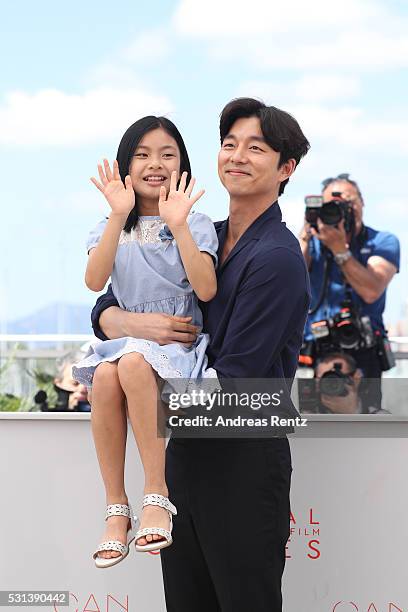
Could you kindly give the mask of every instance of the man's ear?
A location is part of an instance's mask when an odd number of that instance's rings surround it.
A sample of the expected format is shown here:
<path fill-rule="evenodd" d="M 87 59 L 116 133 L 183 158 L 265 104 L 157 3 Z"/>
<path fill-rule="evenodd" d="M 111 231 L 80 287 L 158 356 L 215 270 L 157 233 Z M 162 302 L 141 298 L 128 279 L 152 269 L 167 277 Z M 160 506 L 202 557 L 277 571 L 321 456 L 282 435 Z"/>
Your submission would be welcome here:
<path fill-rule="evenodd" d="M 296 166 L 296 159 L 292 158 L 288 160 L 280 167 L 281 175 L 281 182 L 282 182 L 291 176 L 295 170 Z"/>

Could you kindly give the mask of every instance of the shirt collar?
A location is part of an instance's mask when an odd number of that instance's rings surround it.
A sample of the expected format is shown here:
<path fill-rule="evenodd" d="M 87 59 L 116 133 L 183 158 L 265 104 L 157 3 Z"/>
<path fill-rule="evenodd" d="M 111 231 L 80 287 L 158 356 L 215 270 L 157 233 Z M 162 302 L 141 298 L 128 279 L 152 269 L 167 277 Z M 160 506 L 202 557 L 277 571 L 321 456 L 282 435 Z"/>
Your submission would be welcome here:
<path fill-rule="evenodd" d="M 254 240 L 258 240 L 263 234 L 263 227 L 265 223 L 280 223 L 282 219 L 282 214 L 277 200 L 257 217 L 242 235 L 234 246 L 227 258 L 221 265 L 219 270 L 224 269 L 224 266 L 251 241 Z M 218 253 L 221 254 L 223 250 L 228 228 L 228 217 L 225 221 L 221 222 L 217 228 L 219 244 Z"/>
<path fill-rule="evenodd" d="M 246 230 L 243 235 L 245 235 L 249 232 L 257 234 L 259 229 L 265 221 L 282 222 L 282 213 L 279 205 L 277 200 L 272 204 L 262 213 L 258 216 Z M 217 222 L 216 227 L 217 230 L 220 231 L 227 228 L 229 219 L 229 217 L 222 222 Z"/>

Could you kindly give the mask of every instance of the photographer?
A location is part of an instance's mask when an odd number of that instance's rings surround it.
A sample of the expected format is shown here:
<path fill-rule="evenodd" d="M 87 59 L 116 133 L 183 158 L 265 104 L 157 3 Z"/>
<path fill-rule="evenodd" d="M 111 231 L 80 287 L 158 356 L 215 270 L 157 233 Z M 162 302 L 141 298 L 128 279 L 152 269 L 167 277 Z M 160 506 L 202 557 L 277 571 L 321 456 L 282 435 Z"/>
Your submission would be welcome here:
<path fill-rule="evenodd" d="M 365 397 L 365 405 L 381 408 L 381 373 L 394 365 L 382 317 L 385 306 L 386 290 L 395 273 L 399 271 L 399 241 L 393 234 L 368 227 L 363 222 L 364 201 L 357 183 L 349 178 L 349 174 L 341 174 L 334 178 L 323 180 L 322 203 L 319 208 L 307 208 L 306 221 L 300 236 L 301 249 L 309 268 L 312 293 L 312 305 L 305 331 L 305 343 L 302 352 L 318 358 L 331 351 L 340 349 L 352 354 L 369 385 Z"/>
<path fill-rule="evenodd" d="M 318 408 L 318 413 L 339 414 L 379 414 L 377 413 L 389 414 L 389 412 L 380 408 L 368 405 L 364 407 L 362 401 L 361 392 L 362 372 L 357 366 L 356 362 L 351 355 L 341 352 L 329 354 L 322 358 L 315 369 L 315 382 L 317 395 L 319 399 Z"/>
<path fill-rule="evenodd" d="M 71 352 L 56 361 L 57 373 L 53 381 L 52 387 L 47 390 L 42 389 L 37 392 L 34 398 L 35 405 L 43 412 L 55 411 L 56 412 L 68 412 L 72 411 L 79 412 L 90 412 L 91 409 L 89 400 L 87 387 L 72 378 L 72 365 L 83 355 L 80 353 Z"/>

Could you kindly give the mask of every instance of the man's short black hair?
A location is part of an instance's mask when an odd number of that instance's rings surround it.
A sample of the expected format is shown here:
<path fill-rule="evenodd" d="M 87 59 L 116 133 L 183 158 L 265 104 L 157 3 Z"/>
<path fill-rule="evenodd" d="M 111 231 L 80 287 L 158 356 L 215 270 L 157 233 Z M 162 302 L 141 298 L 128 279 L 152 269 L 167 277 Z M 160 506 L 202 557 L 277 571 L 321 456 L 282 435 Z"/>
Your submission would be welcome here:
<path fill-rule="evenodd" d="M 332 361 L 341 360 L 347 364 L 348 368 L 348 374 L 354 374 L 357 368 L 357 363 L 353 356 L 347 353 L 340 351 L 326 354 L 324 357 L 320 358 L 317 364 L 316 368 L 321 364 L 326 364 Z"/>
<path fill-rule="evenodd" d="M 266 106 L 262 101 L 251 98 L 237 98 L 228 103 L 224 108 L 220 117 L 220 136 L 221 144 L 235 122 L 239 118 L 259 117 L 261 130 L 267 144 L 274 150 L 280 153 L 278 169 L 291 158 L 295 159 L 297 165 L 310 148 L 310 144 L 304 135 L 297 121 L 288 113 L 273 106 Z M 283 193 L 289 178 L 280 184 L 279 195 Z"/>

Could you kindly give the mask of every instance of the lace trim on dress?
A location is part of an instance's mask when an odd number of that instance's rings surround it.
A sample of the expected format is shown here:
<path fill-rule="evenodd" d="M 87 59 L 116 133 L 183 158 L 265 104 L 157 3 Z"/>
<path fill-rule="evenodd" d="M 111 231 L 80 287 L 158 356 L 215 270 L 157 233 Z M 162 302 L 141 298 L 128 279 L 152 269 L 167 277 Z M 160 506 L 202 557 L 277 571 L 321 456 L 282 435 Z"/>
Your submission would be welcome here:
<path fill-rule="evenodd" d="M 118 354 L 114 354 L 105 359 L 101 359 L 101 362 L 106 361 L 115 361 L 126 353 L 137 352 L 143 355 L 148 363 L 156 370 L 160 377 L 165 379 L 182 378 L 182 372 L 173 366 L 168 356 L 164 353 L 158 352 L 155 344 L 143 339 L 133 339 L 127 342 L 125 349 Z M 92 359 L 94 352 L 92 345 L 89 350 L 89 354 L 79 363 L 73 366 L 73 376 L 80 382 L 88 387 L 92 385 L 93 377 L 96 367 Z"/>
<path fill-rule="evenodd" d="M 129 233 L 122 230 L 119 239 L 119 245 L 126 244 L 135 241 L 141 244 L 150 244 L 162 242 L 159 237 L 159 233 L 166 223 L 161 219 L 143 219 L 139 218 L 136 227 L 132 229 Z"/>

